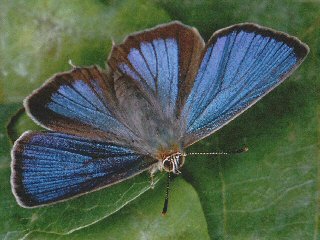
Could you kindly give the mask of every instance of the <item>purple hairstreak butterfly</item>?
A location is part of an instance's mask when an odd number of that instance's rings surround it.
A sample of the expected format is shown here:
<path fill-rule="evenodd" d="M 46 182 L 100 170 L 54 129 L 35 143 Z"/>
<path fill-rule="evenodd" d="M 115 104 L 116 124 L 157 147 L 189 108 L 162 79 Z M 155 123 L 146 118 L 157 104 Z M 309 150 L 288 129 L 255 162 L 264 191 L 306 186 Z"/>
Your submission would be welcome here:
<path fill-rule="evenodd" d="M 12 189 L 18 203 L 23 207 L 36 207 L 59 202 L 115 184 L 147 170 L 153 174 L 158 170 L 166 170 L 170 180 L 170 172 L 178 175 L 187 155 L 186 148 L 216 131 L 238 116 L 286 79 L 304 60 L 309 51 L 308 46 L 295 37 L 259 25 L 248 23 L 234 25 L 215 32 L 206 44 L 196 29 L 176 21 L 130 35 L 120 45 L 114 45 L 108 60 L 108 70 L 103 70 L 96 66 L 86 67 L 75 67 L 70 71 L 56 74 L 24 100 L 24 106 L 28 114 L 34 121 L 47 130 L 40 132 L 27 131 L 15 142 L 12 152 L 12 174 L 11 179 Z M 168 195 L 167 191 L 163 213 L 167 211 Z"/>

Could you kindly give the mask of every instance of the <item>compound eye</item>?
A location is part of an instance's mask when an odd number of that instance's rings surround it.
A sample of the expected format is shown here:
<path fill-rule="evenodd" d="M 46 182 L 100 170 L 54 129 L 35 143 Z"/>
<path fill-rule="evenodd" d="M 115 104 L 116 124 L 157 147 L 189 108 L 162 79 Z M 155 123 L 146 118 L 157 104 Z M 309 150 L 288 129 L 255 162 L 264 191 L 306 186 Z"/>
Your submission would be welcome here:
<path fill-rule="evenodd" d="M 170 173 L 173 169 L 173 165 L 171 161 L 170 160 L 167 160 L 163 161 L 163 166 L 165 170 L 165 171 L 169 172 L 170 170 Z"/>

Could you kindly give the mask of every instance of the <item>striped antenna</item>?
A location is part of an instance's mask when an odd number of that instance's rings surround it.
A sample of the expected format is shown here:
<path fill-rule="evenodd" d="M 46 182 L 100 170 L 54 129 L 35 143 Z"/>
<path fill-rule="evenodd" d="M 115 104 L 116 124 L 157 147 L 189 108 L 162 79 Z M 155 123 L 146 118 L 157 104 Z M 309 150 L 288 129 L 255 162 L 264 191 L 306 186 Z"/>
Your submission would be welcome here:
<path fill-rule="evenodd" d="M 196 155 L 223 155 L 236 154 L 246 152 L 249 150 L 248 147 L 244 147 L 242 148 L 234 151 L 220 152 L 207 152 L 209 153 L 203 152 L 195 152 L 187 153 L 183 156 Z"/>

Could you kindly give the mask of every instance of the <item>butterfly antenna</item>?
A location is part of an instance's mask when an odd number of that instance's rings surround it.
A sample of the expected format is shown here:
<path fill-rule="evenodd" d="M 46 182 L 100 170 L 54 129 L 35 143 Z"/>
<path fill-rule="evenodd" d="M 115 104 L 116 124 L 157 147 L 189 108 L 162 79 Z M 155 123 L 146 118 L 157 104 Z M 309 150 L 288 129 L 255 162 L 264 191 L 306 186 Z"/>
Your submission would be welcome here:
<path fill-rule="evenodd" d="M 164 205 L 162 212 L 163 217 L 165 215 L 166 215 L 168 207 L 169 190 L 170 180 L 170 169 L 169 169 L 167 181 L 166 192 L 165 198 Z"/>
<path fill-rule="evenodd" d="M 235 151 L 219 152 L 207 152 L 209 153 L 201 152 L 193 152 L 185 154 L 185 156 L 194 155 L 223 155 L 236 154 L 246 152 L 249 150 L 248 147 L 243 147 L 243 148 L 235 150 Z"/>

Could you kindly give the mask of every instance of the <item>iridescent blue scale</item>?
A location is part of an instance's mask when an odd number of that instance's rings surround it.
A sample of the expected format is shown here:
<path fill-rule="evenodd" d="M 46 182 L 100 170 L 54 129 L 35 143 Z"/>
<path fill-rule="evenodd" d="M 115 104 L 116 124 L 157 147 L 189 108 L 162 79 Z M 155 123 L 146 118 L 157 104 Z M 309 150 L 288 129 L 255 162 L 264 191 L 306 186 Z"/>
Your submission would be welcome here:
<path fill-rule="evenodd" d="M 280 83 L 282 82 L 284 76 L 292 70 L 300 60 L 295 52 L 297 50 L 282 42 L 256 33 L 234 30 L 229 35 L 218 38 L 214 46 L 209 46 L 201 65 L 192 90 L 187 100 L 184 110 L 184 116 L 187 120 L 187 134 L 198 133 L 204 129 L 204 135 L 214 131 L 223 126 L 222 121 L 226 123 L 253 103 L 258 99 Z"/>
<path fill-rule="evenodd" d="M 90 125 L 94 127 L 98 128 L 102 130 L 109 131 L 114 128 L 121 127 L 121 123 L 117 121 L 114 117 L 110 112 L 104 102 L 99 97 L 99 96 L 95 93 L 99 91 L 93 91 L 84 81 L 80 80 L 75 80 L 71 86 L 67 85 L 63 85 L 59 87 L 58 91 L 51 96 L 52 101 L 48 103 L 47 107 L 54 112 L 62 116 L 74 119 Z M 92 81 L 94 82 L 94 78 Z"/>
<path fill-rule="evenodd" d="M 77 195 L 95 188 L 99 188 L 110 184 L 115 175 L 126 177 L 137 174 L 145 164 L 149 165 L 146 159 L 143 161 L 143 156 L 136 153 L 128 148 L 105 142 L 91 141 L 70 135 L 60 133 L 48 132 L 35 133 L 27 132 L 16 142 L 16 146 L 22 148 L 17 156 L 24 159 L 23 166 L 15 166 L 15 170 L 18 175 L 22 173 L 21 179 L 21 183 L 25 188 L 25 197 L 32 201 L 33 205 L 62 200 L 67 196 Z"/>
<path fill-rule="evenodd" d="M 171 115 L 175 108 L 178 92 L 178 87 L 179 59 L 178 48 L 176 40 L 170 38 L 168 39 L 162 39 L 154 40 L 150 43 L 146 42 L 141 42 L 139 50 L 135 48 L 131 49 L 127 57 L 133 69 L 127 64 L 122 63 L 118 65 L 122 71 L 134 79 L 146 84 L 151 90 L 156 91 L 160 101 L 164 109 L 169 107 Z"/>

